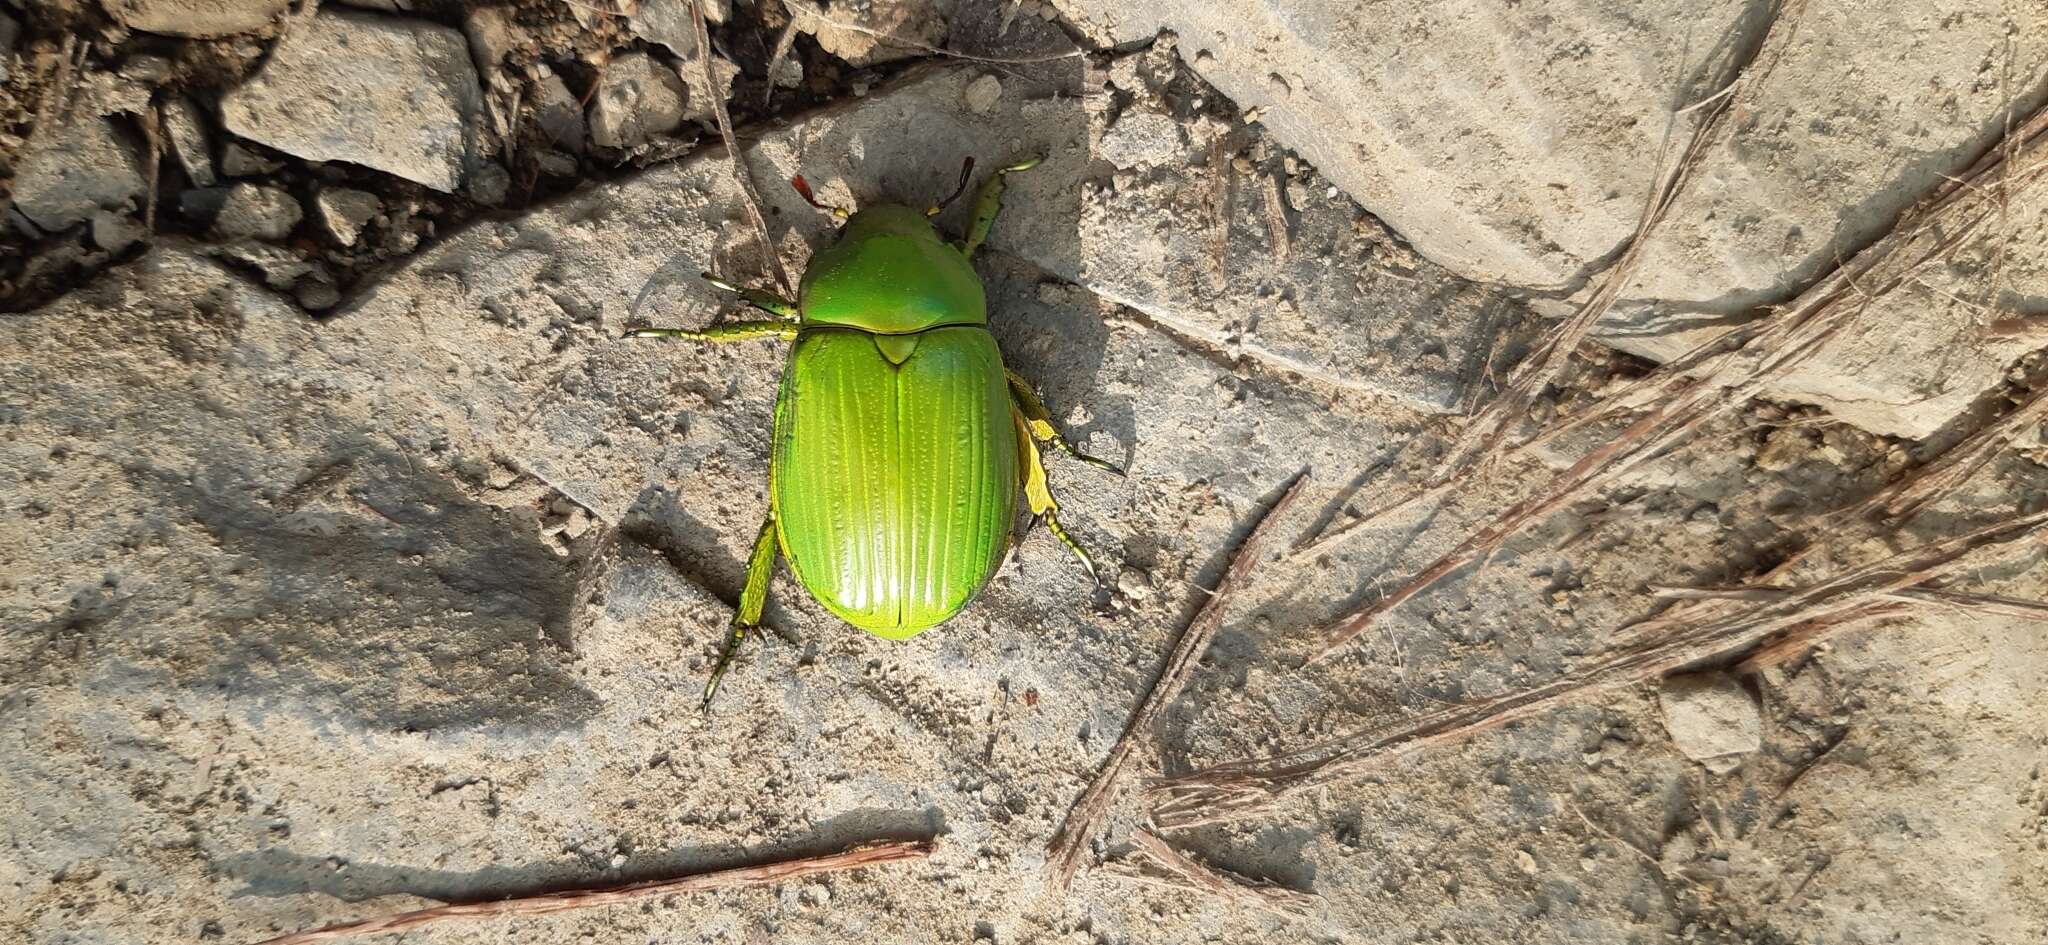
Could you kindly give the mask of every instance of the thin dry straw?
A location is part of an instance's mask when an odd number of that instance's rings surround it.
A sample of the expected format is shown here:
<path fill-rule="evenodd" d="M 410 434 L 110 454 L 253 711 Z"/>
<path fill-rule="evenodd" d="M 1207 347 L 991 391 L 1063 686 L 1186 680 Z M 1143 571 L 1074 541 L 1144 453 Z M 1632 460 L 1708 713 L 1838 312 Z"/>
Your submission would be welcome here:
<path fill-rule="evenodd" d="M 397 932 L 433 924 L 511 916 L 536 916 L 660 897 L 715 890 L 771 885 L 822 873 L 856 869 L 928 857 L 935 847 L 931 841 L 893 841 L 852 847 L 839 853 L 793 859 L 664 880 L 649 881 L 594 889 L 566 891 L 484 902 L 461 903 L 386 915 L 272 938 L 257 945 L 305 945 L 361 935 Z"/>
<path fill-rule="evenodd" d="M 1145 858 L 1166 872 L 1160 874 L 1145 872 L 1134 864 L 1122 863 L 1104 873 L 1125 880 L 1170 888 L 1190 890 L 1216 897 L 1234 905 L 1256 908 L 1294 917 L 1312 915 L 1321 898 L 1312 894 L 1253 881 L 1213 868 L 1174 848 L 1156 834 L 1141 827 L 1130 838 Z"/>

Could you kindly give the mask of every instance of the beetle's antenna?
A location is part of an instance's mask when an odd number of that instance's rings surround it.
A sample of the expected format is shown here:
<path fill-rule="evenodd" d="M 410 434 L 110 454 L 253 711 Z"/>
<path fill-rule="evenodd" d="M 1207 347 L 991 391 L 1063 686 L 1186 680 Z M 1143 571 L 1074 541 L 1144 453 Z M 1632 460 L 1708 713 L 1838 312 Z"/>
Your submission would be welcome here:
<path fill-rule="evenodd" d="M 963 194 L 970 180 L 975 161 L 971 154 L 964 158 L 959 179 L 954 191 L 938 203 L 928 208 L 924 214 L 928 217 L 935 217 L 940 213 L 952 202 Z"/>
<path fill-rule="evenodd" d="M 815 208 L 828 213 L 837 221 L 844 222 L 849 215 L 848 211 L 842 208 L 826 205 L 817 200 L 805 178 L 801 174 L 790 177 L 790 184 L 806 202 Z"/>

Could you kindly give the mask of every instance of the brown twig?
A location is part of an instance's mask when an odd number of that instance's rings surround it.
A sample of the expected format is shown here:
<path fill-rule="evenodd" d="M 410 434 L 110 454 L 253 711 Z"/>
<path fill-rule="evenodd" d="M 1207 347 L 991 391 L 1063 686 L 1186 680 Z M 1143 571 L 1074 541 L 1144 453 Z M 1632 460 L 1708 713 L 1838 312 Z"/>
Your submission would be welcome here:
<path fill-rule="evenodd" d="M 776 86 L 776 74 L 782 62 L 792 51 L 800 20 L 795 15 L 791 17 L 779 34 L 768 61 L 766 71 L 767 80 L 764 84 L 762 103 L 764 108 L 770 104 Z"/>
<path fill-rule="evenodd" d="M 156 232 L 155 226 L 161 170 L 163 159 L 163 145 L 161 127 L 161 106 L 153 102 L 145 109 L 143 116 L 143 129 L 148 156 L 143 213 L 145 234 L 153 238 Z"/>
<path fill-rule="evenodd" d="M 703 8 L 703 0 L 692 0 L 691 5 L 695 30 L 699 63 L 706 88 L 710 90 L 711 107 L 722 140 L 733 167 L 734 176 L 746 199 L 746 208 L 778 286 L 786 297 L 793 297 L 794 287 L 763 214 L 761 197 L 735 137 L 729 112 L 713 68 L 714 56 L 711 47 L 707 20 Z"/>
<path fill-rule="evenodd" d="M 1140 827 L 1132 835 L 1133 842 L 1148 860 L 1164 870 L 1164 874 L 1144 871 L 1135 866 L 1107 871 L 1111 875 L 1132 881 L 1211 895 L 1237 905 L 1265 910 L 1293 917 L 1304 917 L 1312 914 L 1321 899 L 1314 895 L 1247 879 L 1209 866 L 1175 849 L 1151 831 Z"/>
<path fill-rule="evenodd" d="M 1266 513 L 1246 537 L 1223 574 L 1214 593 L 1208 596 L 1177 642 L 1174 650 L 1090 785 L 1076 801 L 1048 846 L 1048 885 L 1065 890 L 1077 869 L 1082 848 L 1115 798 L 1118 783 L 1137 746 L 1140 734 L 1149 731 L 1155 717 L 1169 706 L 1191 678 L 1197 662 L 1219 629 L 1230 594 L 1256 570 L 1268 529 L 1283 518 L 1310 478 L 1306 472 L 1299 474 L 1278 501 Z"/>
<path fill-rule="evenodd" d="M 1437 709 L 1386 730 L 1368 730 L 1269 758 L 1226 763 L 1148 785 L 1154 825 L 1174 829 L 1238 818 L 1268 809 L 1284 798 L 1423 749 L 1446 745 L 1562 705 L 1649 680 L 1690 665 L 1723 660 L 1798 633 L 1805 645 L 1873 615 L 1880 606 L 1896 606 L 1893 593 L 1988 563 L 1971 553 L 1983 549 L 1995 557 L 2030 548 L 2048 525 L 2048 511 L 2017 518 L 1962 535 L 1923 545 L 1769 600 L 1732 602 L 1715 612 L 1669 615 L 1638 625 L 1635 640 L 1550 682 L 1481 701 Z"/>
<path fill-rule="evenodd" d="M 264 941 L 258 945 L 305 945 L 359 935 L 394 932 L 442 922 L 509 916 L 534 916 L 658 897 L 714 890 L 772 885 L 820 873 L 849 870 L 928 857 L 935 846 L 929 841 L 894 841 L 853 847 L 841 852 L 681 877 L 593 889 L 567 891 L 493 901 L 455 904 L 398 913 L 291 934 Z"/>

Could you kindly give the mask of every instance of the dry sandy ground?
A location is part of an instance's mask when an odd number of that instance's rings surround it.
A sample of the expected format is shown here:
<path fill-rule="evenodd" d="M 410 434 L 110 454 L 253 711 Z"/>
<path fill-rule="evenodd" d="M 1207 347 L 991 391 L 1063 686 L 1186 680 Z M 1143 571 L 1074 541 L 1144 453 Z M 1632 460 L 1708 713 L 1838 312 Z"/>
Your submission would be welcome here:
<path fill-rule="evenodd" d="M 1048 159 L 1016 179 L 989 252 L 979 260 L 1006 358 L 1087 450 L 1129 465 L 1126 479 L 1051 460 L 1068 527 L 1109 564 L 1096 586 L 1043 530 L 1017 546 L 988 592 L 947 627 L 891 644 L 840 625 L 786 574 L 710 715 L 697 699 L 766 505 L 768 428 L 783 345 L 711 346 L 621 338 L 632 324 L 706 324 L 733 307 L 698 271 L 767 284 L 762 248 L 722 151 L 673 102 L 635 93 L 592 108 L 636 108 L 658 131 L 634 149 L 571 148 L 535 105 L 486 135 L 514 196 L 490 192 L 490 175 L 460 161 L 398 167 L 294 151 L 221 125 L 219 98 L 179 83 L 240 82 L 275 37 L 276 8 L 216 36 L 179 40 L 68 6 L 28 21 L 9 88 L 20 103 L 64 47 L 58 25 L 93 24 L 71 124 L 44 128 L 10 142 L 18 182 L 55 128 L 85 129 L 66 147 L 140 146 L 134 108 L 163 120 L 167 88 L 198 102 L 209 163 L 233 145 L 271 163 L 218 174 L 277 189 L 216 196 L 243 212 L 224 230 L 169 207 L 204 187 L 167 152 L 161 233 L 113 240 L 142 221 L 124 181 L 42 182 L 75 223 L 19 230 L 18 309 L 0 321 L 0 934 L 35 943 L 253 942 L 293 930 L 441 902 L 651 879 L 907 838 L 935 843 L 929 860 L 748 890 L 405 933 L 403 941 L 1188 943 L 1843 943 L 2040 941 L 2048 927 L 2048 642 L 2038 533 L 1976 550 L 1813 646 L 1762 647 L 1575 690 L 1509 722 L 1317 779 L 1250 815 L 1178 830 L 1157 829 L 1230 882 L 1281 888 L 1303 905 L 1291 914 L 1161 880 L 1132 833 L 1156 811 L 1135 781 L 1084 849 L 1080 874 L 1064 893 L 1048 887 L 1046 846 L 1265 505 L 1304 467 L 1314 471 L 1273 547 L 1156 730 L 1137 732 L 1141 778 L 1361 745 L 1432 715 L 1571 679 L 1630 643 L 1658 588 L 1819 585 L 1889 557 L 2041 512 L 2039 139 L 2003 135 L 2040 95 L 2011 93 L 2009 116 L 1969 124 L 2008 159 L 1997 214 L 1870 304 L 1794 378 L 1722 398 L 1729 408 L 1373 622 L 1332 658 L 1311 662 L 1317 629 L 1394 588 L 1604 443 L 1656 401 L 1625 399 L 1655 365 L 1591 343 L 1513 419 L 1511 445 L 1558 423 L 1629 402 L 1633 407 L 1499 456 L 1425 501 L 1352 524 L 1415 491 L 1556 317 L 1581 305 L 1655 180 L 1642 166 L 1565 187 L 1559 206 L 1486 204 L 1483 173 L 1417 198 L 1445 231 L 1410 235 L 1349 170 L 1321 170 L 1249 108 L 1309 109 L 1321 93 L 1278 57 L 1262 64 L 1293 105 L 1243 99 L 1225 72 L 1249 54 L 1197 55 L 1192 33 L 1092 55 L 1059 55 L 1077 39 L 1132 40 L 1089 19 L 1093 4 L 846 6 L 843 16 L 1032 64 L 939 57 L 880 67 L 862 32 L 801 40 L 796 57 L 817 81 L 830 57 L 852 63 L 746 129 L 746 144 L 778 253 L 798 271 L 832 223 L 777 182 L 798 172 L 829 202 L 928 201 L 948 190 L 965 155 L 987 166 L 1032 152 Z M 477 101 L 538 101 L 538 71 L 492 67 L 577 59 L 593 48 L 647 54 L 636 68 L 702 65 L 622 24 L 540 4 L 504 7 L 501 50 L 461 10 L 339 15 L 446 28 L 477 57 Z M 1738 178 L 1708 162 L 1667 253 L 1747 240 Z M 1609 320 L 1702 331 L 1689 268 L 1675 290 L 1642 276 Z M 1933 334 L 1982 363 L 1957 388 L 1886 400 Z M 1980 465 L 1906 515 L 1870 516 L 1870 497 L 1982 447 Z M 1757 160 L 1752 137 L 1789 128 L 1769 100 L 1746 100 L 1723 151 L 1747 174 L 1828 163 Z M 1445 232 L 1525 240 L 1521 281 L 1431 249 Z M 738 4 L 718 45 L 766 77 L 775 23 Z M 1675 612 L 1680 635 L 1770 602 L 1698 603 Z M 1821 264 L 1785 265 L 1773 304 L 1809 298 Z M 1580 70 L 1523 76 L 1526 108 L 1582 80 Z M 1586 193 L 1637 189 L 1553 241 L 1542 228 L 1568 228 Z M 1856 424 L 1806 389 L 1871 390 Z M 361 238 L 340 234 L 348 190 L 370 195 Z M 373 101 L 387 120 L 429 130 L 432 111 Z M 1869 327 L 1872 312 L 1924 313 L 1936 328 Z M 1977 138 L 1928 145 L 1962 172 Z M 2037 18 L 2003 47 L 2023 61 L 2039 44 Z M 1669 25 L 1588 32 L 1627 45 Z M 139 54 L 165 56 L 162 75 L 132 66 Z"/>

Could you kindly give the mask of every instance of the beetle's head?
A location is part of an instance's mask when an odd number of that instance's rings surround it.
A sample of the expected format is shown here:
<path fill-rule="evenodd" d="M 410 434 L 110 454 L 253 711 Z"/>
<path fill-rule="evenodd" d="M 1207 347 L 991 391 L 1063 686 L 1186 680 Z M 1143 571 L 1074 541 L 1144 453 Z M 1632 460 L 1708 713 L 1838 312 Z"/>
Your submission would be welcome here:
<path fill-rule="evenodd" d="M 846 221 L 842 238 L 891 235 L 914 236 L 929 236 L 935 232 L 930 219 L 921 211 L 901 204 L 880 204 L 863 208 L 853 213 Z"/>

